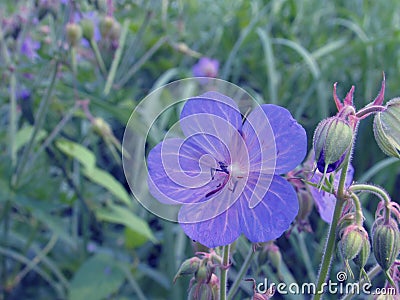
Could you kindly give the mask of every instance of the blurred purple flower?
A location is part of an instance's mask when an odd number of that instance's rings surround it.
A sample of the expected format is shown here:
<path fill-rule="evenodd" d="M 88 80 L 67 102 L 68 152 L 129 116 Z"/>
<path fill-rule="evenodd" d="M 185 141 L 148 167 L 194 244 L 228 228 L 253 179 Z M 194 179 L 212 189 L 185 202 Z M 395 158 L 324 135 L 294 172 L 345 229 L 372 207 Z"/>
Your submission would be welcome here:
<path fill-rule="evenodd" d="M 333 195 L 318 188 L 310 186 L 310 190 L 313 197 L 318 210 L 321 217 L 325 222 L 330 223 L 332 222 L 334 210 L 336 202 L 336 197 Z M 346 178 L 345 186 L 349 187 L 353 181 L 354 169 L 350 164 L 349 166 Z M 316 170 L 314 176 L 309 180 L 312 182 L 318 184 L 324 174 Z M 340 171 L 335 174 L 334 183 L 334 188 L 337 189 L 339 184 L 340 177 L 341 171 Z"/>
<path fill-rule="evenodd" d="M 192 72 L 194 77 L 213 77 L 213 78 L 217 77 L 219 68 L 219 61 L 215 59 L 212 59 L 207 57 L 203 57 L 202 59 L 201 57 L 197 64 L 195 64 L 192 68 Z"/>
<path fill-rule="evenodd" d="M 31 60 L 34 60 L 40 56 L 37 54 L 37 50 L 39 50 L 40 46 L 40 42 L 33 40 L 32 40 L 30 36 L 26 36 L 26 37 L 22 44 L 21 49 L 21 53 L 23 54 Z"/>
<path fill-rule="evenodd" d="M 264 242 L 277 238 L 288 229 L 298 212 L 298 200 L 293 187 L 281 175 L 293 169 L 303 160 L 306 153 L 307 140 L 305 130 L 292 117 L 289 111 L 279 106 L 267 104 L 258 106 L 243 120 L 237 105 L 231 98 L 216 92 L 208 92 L 200 96 L 189 99 L 184 106 L 180 118 L 180 126 L 187 139 L 175 138 L 165 139 L 151 150 L 148 157 L 148 183 L 151 194 L 160 202 L 173 205 L 181 204 L 178 220 L 185 233 L 191 238 L 210 248 L 230 244 L 243 233 L 251 242 Z"/>

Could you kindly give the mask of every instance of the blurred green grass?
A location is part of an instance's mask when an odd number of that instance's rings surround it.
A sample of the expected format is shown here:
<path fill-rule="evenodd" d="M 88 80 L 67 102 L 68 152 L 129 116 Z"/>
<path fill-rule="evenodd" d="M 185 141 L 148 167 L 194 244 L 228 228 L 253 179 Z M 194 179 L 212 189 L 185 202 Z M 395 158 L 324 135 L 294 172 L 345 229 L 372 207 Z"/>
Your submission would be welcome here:
<path fill-rule="evenodd" d="M 335 113 L 332 91 L 334 81 L 338 83 L 338 95 L 343 98 L 352 85 L 356 86 L 354 104 L 360 108 L 374 99 L 379 90 L 383 71 L 386 75 L 386 100 L 400 95 L 399 83 L 400 1 L 334 1 L 322 0 L 230 1 L 226 0 L 180 1 L 114 1 L 114 17 L 122 24 L 129 19 L 126 42 L 110 93 L 106 96 L 103 92 L 106 83 L 92 59 L 80 61 L 76 78 L 68 66 L 69 54 L 56 41 L 65 41 L 64 28 L 71 13 L 71 5 L 62 6 L 55 18 L 48 16 L 40 24 L 50 26 L 52 42 L 42 45 L 39 60 L 29 61 L 12 52 L 12 60 L 16 67 L 17 89 L 28 88 L 32 94 L 32 109 L 36 113 L 48 86 L 55 58 L 63 61 L 49 104 L 45 122 L 41 128 L 49 135 L 65 116 L 70 116 L 55 138 L 67 138 L 88 148 L 95 156 L 98 167 L 108 172 L 127 188 L 121 166 L 103 138 L 92 131 L 81 109 L 73 109 L 77 100 L 90 99 L 90 113 L 107 121 L 120 142 L 128 119 L 135 105 L 156 87 L 174 80 L 191 76 L 191 67 L 198 61 L 197 53 L 220 60 L 219 77 L 237 84 L 265 103 L 274 103 L 287 107 L 306 129 L 310 147 L 313 130 L 320 120 Z M 14 170 L 10 163 L 8 134 L 10 103 L 9 67 L 3 57 L 0 61 L 0 71 L 4 79 L 0 84 L 0 147 L 1 191 L 0 210 L 11 215 L 2 214 L 1 225 L 6 241 L 1 246 L 30 259 L 41 250 L 53 234 L 61 234 L 59 241 L 50 253 L 43 271 L 53 275 L 50 280 L 55 291 L 63 280 L 69 281 L 90 256 L 87 245 L 95 243 L 98 252 L 111 254 L 116 260 L 131 264 L 126 283 L 113 293 L 112 299 L 136 299 L 140 289 L 148 299 L 184 299 L 189 280 L 183 280 L 172 286 L 171 281 L 182 260 L 193 254 L 190 243 L 177 225 L 159 220 L 135 203 L 132 211 L 149 225 L 160 243 L 147 242 L 143 245 L 126 247 L 123 240 L 128 234 L 120 224 L 101 222 L 86 212 L 95 213 L 97 209 L 118 201 L 118 196 L 85 176 L 77 160 L 66 156 L 51 143 L 50 153 L 41 152 L 22 175 L 21 184 L 16 190 L 10 189 L 10 179 Z M 361 123 L 353 160 L 356 181 L 380 162 L 389 162 L 384 170 L 377 170 L 367 179 L 385 187 L 394 198 L 399 194 L 399 162 L 386 159 L 373 140 L 371 117 Z M 303 275 L 308 266 L 304 263 L 304 250 L 295 248 L 298 237 L 295 233 L 288 241 L 283 238 L 279 242 L 287 267 L 285 278 L 292 276 L 301 281 L 311 280 Z M 50 299 L 55 293 L 40 276 L 30 275 L 9 294 L 10 299 Z M 311 217 L 314 234 L 301 235 L 311 258 L 311 266 L 316 273 L 327 227 L 314 212 Z M 7 1 L 1 3 L 0 19 L 5 19 L 24 5 L 33 8 L 33 1 Z M 8 259 L 3 265 L 3 273 L 14 274 L 23 264 Z M 80 9 L 87 11 L 97 9 L 94 1 L 75 1 Z M 372 215 L 377 204 L 372 195 L 362 199 L 365 206 Z M 239 262 L 248 244 L 240 239 L 234 260 Z M 37 39 L 42 39 L 39 25 L 22 31 Z M 105 64 L 110 68 L 115 52 L 103 49 Z M 248 287 L 237 299 L 248 297 L 251 291 Z M 34 143 L 34 153 L 42 145 L 43 139 Z M 18 129 L 28 124 L 21 116 Z M 72 241 L 62 235 L 64 226 Z M 54 216 L 56 224 L 50 223 L 47 215 Z M 33 73 L 33 79 L 24 78 L 25 73 Z M 73 247 L 64 248 L 65 243 L 73 243 Z M 371 218 L 367 218 L 367 227 L 371 226 Z M 67 293 L 64 286 L 59 297 Z M 332 271 L 342 268 L 338 263 Z M 39 215 L 41 210 L 47 212 L 45 216 Z M 274 274 L 269 268 L 264 274 Z M 260 267 L 252 264 L 253 271 Z M 9 202 L 13 209 L 6 209 Z M 71 179 L 77 188 L 72 188 Z"/>

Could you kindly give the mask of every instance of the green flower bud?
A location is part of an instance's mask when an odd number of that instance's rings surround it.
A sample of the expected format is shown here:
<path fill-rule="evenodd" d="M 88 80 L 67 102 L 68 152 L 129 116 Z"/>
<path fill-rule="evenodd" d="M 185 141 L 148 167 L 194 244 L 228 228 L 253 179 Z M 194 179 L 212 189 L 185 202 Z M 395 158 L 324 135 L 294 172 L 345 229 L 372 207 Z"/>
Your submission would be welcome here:
<path fill-rule="evenodd" d="M 375 138 L 379 147 L 385 154 L 399 158 L 400 158 L 400 98 L 395 98 L 387 103 L 387 110 L 377 113 L 376 113 L 373 126 Z"/>
<path fill-rule="evenodd" d="M 368 239 L 368 236 L 364 228 L 356 225 L 351 225 L 345 229 L 341 238 L 340 243 L 340 249 L 342 256 L 344 260 L 350 260 L 355 258 L 360 252 L 362 248 L 365 239 Z"/>
<path fill-rule="evenodd" d="M 399 253 L 400 249 L 400 234 L 397 223 L 393 221 L 386 225 L 383 218 L 376 220 L 373 226 L 372 232 L 373 252 L 376 260 L 383 270 L 387 271 L 393 264 Z"/>
<path fill-rule="evenodd" d="M 99 27 L 100 32 L 102 37 L 105 38 L 109 35 L 112 28 L 114 24 L 114 19 L 108 15 L 100 20 Z"/>
<path fill-rule="evenodd" d="M 315 158 L 317 161 L 317 167 L 320 172 L 326 174 L 334 171 L 340 168 L 343 161 L 346 155 L 349 150 L 353 140 L 353 130 L 347 121 L 338 117 L 331 117 L 320 122 L 315 130 L 313 140 L 313 146 L 315 154 Z"/>
<path fill-rule="evenodd" d="M 198 257 L 193 257 L 189 259 L 188 259 L 183 262 L 173 280 L 174 284 L 178 278 L 185 275 L 192 275 L 196 273 L 198 271 L 201 261 Z"/>
<path fill-rule="evenodd" d="M 74 23 L 68 23 L 66 26 L 66 34 L 67 40 L 70 46 L 73 47 L 77 46 L 81 39 L 82 35 L 82 30 L 80 26 L 78 24 Z"/>
<path fill-rule="evenodd" d="M 214 270 L 214 267 L 210 266 L 213 264 L 211 262 L 207 260 L 203 260 L 198 269 L 195 273 L 195 277 L 196 281 L 201 283 L 202 282 L 208 283 L 210 281 L 212 274 Z"/>
<path fill-rule="evenodd" d="M 94 34 L 94 26 L 93 22 L 89 19 L 82 19 L 80 23 L 82 30 L 83 37 L 89 41 L 93 38 Z"/>
<path fill-rule="evenodd" d="M 296 217 L 296 221 L 303 222 L 307 220 L 313 208 L 314 201 L 312 196 L 311 194 L 308 190 L 304 189 L 299 189 L 297 192 L 298 199 L 299 203 L 299 211 Z"/>
<path fill-rule="evenodd" d="M 101 136 L 106 137 L 104 136 L 109 136 L 113 135 L 110 125 L 102 118 L 97 117 L 93 119 L 92 123 L 94 131 Z"/>
<path fill-rule="evenodd" d="M 120 35 L 121 31 L 121 27 L 119 23 L 120 22 L 114 21 L 111 29 L 109 35 L 110 33 L 110 38 L 115 41 L 119 40 Z"/>
<path fill-rule="evenodd" d="M 354 261 L 356 265 L 360 267 L 360 269 L 363 269 L 366 264 L 371 252 L 370 250 L 371 246 L 368 237 L 364 239 L 363 240 L 362 246 L 360 251 L 355 257 L 353 260 Z"/>
<path fill-rule="evenodd" d="M 213 300 L 216 298 L 214 298 L 212 289 L 210 285 L 205 283 L 195 283 L 191 288 L 188 295 L 188 300 Z"/>

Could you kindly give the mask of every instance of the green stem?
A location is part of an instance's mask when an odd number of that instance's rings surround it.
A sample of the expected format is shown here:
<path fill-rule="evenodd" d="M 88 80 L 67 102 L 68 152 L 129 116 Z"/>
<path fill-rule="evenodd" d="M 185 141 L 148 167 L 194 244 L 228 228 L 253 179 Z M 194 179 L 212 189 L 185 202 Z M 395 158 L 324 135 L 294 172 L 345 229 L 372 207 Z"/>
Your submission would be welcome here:
<path fill-rule="evenodd" d="M 350 187 L 350 190 L 353 192 L 360 191 L 364 191 L 372 193 L 379 196 L 385 203 L 385 219 L 387 222 L 390 218 L 390 205 L 391 199 L 387 192 L 381 188 L 377 186 L 366 184 L 355 184 Z"/>
<path fill-rule="evenodd" d="M 10 79 L 10 120 L 9 131 L 10 149 L 10 153 L 12 165 L 12 167 L 14 167 L 16 163 L 16 145 L 15 140 L 17 129 L 17 113 L 16 86 L 17 84 L 15 71 L 12 71 Z"/>
<path fill-rule="evenodd" d="M 348 168 L 350 160 L 350 155 L 351 151 L 349 151 L 345 159 L 344 165 L 342 169 L 338 189 L 337 194 L 337 198 L 333 217 L 332 222 L 330 226 L 328 238 L 325 248 L 321 265 L 318 276 L 317 284 L 316 288 L 317 292 L 313 299 L 316 300 L 321 299 L 323 292 L 322 287 L 327 277 L 330 267 L 331 262 L 335 247 L 336 230 L 341 214 L 345 200 L 345 185 L 347 173 Z"/>
<path fill-rule="evenodd" d="M 363 222 L 363 215 L 360 201 L 356 194 L 352 193 L 351 192 L 351 197 L 355 206 L 356 213 L 355 218 L 356 224 L 360 226 L 362 226 Z"/>
<path fill-rule="evenodd" d="M 92 38 L 90 41 L 90 45 L 95 55 L 96 60 L 99 66 L 100 70 L 104 77 L 107 73 L 104 61 L 99 50 L 98 46 L 96 41 Z"/>
<path fill-rule="evenodd" d="M 227 298 L 229 300 L 233 299 L 234 296 L 239 287 L 242 280 L 247 271 L 255 253 L 254 249 L 250 246 L 249 250 L 245 259 L 236 277 L 234 282 L 229 291 Z"/>
<path fill-rule="evenodd" d="M 223 247 L 223 257 L 222 266 L 220 270 L 221 274 L 220 279 L 220 300 L 226 300 L 227 282 L 227 275 L 229 264 L 230 248 L 230 244 Z"/>
<path fill-rule="evenodd" d="M 129 20 L 125 20 L 122 29 L 118 45 L 118 48 L 113 59 L 110 71 L 107 78 L 106 84 L 104 90 L 104 95 L 108 95 L 111 89 L 111 87 L 114 81 L 118 65 L 119 65 L 124 47 L 125 44 L 128 31 L 129 24 Z"/>
<path fill-rule="evenodd" d="M 16 187 L 18 185 L 19 177 L 23 172 L 27 161 L 32 150 L 35 139 L 43 124 L 49 104 L 49 103 L 54 86 L 56 79 L 57 72 L 58 70 L 59 62 L 57 61 L 54 67 L 53 74 L 52 73 L 50 84 L 47 90 L 46 94 L 44 98 L 40 104 L 37 115 L 36 114 L 34 129 L 29 141 L 22 154 L 21 160 L 20 160 L 15 173 L 12 179 L 12 186 Z"/>

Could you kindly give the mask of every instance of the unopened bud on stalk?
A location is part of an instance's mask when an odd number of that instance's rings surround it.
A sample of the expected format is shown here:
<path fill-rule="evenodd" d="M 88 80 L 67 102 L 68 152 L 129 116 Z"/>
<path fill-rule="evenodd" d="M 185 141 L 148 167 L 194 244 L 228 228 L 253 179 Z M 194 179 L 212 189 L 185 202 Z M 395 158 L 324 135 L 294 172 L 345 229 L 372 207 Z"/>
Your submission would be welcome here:
<path fill-rule="evenodd" d="M 197 257 L 192 257 L 192 258 L 185 260 L 182 264 L 174 278 L 173 281 L 174 282 L 180 277 L 186 275 L 191 275 L 195 274 L 198 270 L 200 265 L 201 260 Z"/>
<path fill-rule="evenodd" d="M 89 19 L 82 19 L 80 23 L 82 30 L 83 37 L 89 41 L 92 40 L 92 39 L 94 35 L 94 26 L 93 22 Z"/>
<path fill-rule="evenodd" d="M 367 280 L 368 278 L 368 276 L 364 268 L 370 255 L 371 249 L 370 251 L 371 246 L 368 237 L 364 239 L 363 240 L 362 246 L 360 251 L 353 260 L 355 263 L 360 269 L 360 277 L 362 275 L 366 277 Z"/>
<path fill-rule="evenodd" d="M 213 295 L 212 287 L 209 284 L 205 283 L 195 283 L 191 288 L 187 299 L 190 300 L 213 300 L 215 299 Z"/>
<path fill-rule="evenodd" d="M 384 271 L 388 271 L 393 264 L 399 253 L 400 249 L 400 234 L 398 226 L 396 222 L 392 219 L 386 224 L 384 218 L 378 218 L 373 225 L 372 232 L 373 252 L 376 259 L 378 263 Z"/>
<path fill-rule="evenodd" d="M 400 158 L 400 98 L 395 98 L 387 103 L 387 109 L 381 112 L 376 113 L 373 126 L 375 138 L 380 148 L 385 154 L 399 158 Z"/>
<path fill-rule="evenodd" d="M 324 120 L 319 123 L 314 133 L 313 144 L 315 155 L 317 162 L 317 167 L 320 172 L 326 174 L 334 171 L 340 168 L 349 150 L 353 140 L 353 130 L 347 121 L 339 117 L 335 116 Z"/>
<path fill-rule="evenodd" d="M 368 242 L 368 235 L 364 228 L 360 226 L 355 225 L 351 225 L 345 229 L 341 238 L 340 243 L 340 248 L 342 256 L 345 260 L 350 260 L 355 258 L 360 252 L 366 239 Z"/>
<path fill-rule="evenodd" d="M 102 37 L 105 38 L 109 35 L 115 22 L 113 17 L 107 16 L 100 20 L 99 27 L 100 32 Z"/>
<path fill-rule="evenodd" d="M 66 26 L 66 34 L 67 40 L 70 46 L 73 47 L 77 46 L 79 43 L 81 39 L 82 35 L 82 30 L 80 26 L 78 24 L 74 23 L 68 23 Z"/>

